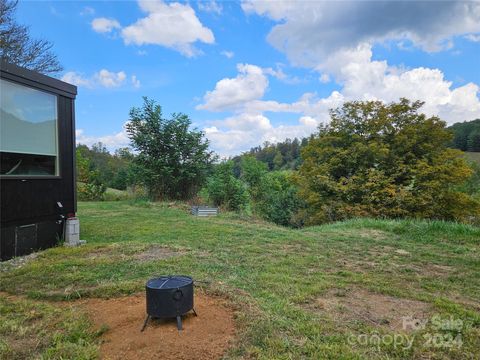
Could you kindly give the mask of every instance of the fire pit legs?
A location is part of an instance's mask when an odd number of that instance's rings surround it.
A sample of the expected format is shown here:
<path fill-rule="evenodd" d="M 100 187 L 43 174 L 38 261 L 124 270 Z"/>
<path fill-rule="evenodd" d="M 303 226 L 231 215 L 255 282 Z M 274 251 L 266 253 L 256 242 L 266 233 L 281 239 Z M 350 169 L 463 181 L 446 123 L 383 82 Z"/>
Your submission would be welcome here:
<path fill-rule="evenodd" d="M 176 316 L 177 329 L 180 331 L 184 330 L 183 329 L 182 320 L 180 315 Z M 151 318 L 150 314 L 149 316 L 148 314 L 141 329 L 141 331 L 142 333 L 145 329 L 148 323 L 148 322 Z M 195 309 L 192 308 L 193 314 L 197 317 L 198 315 L 195 310 Z"/>
<path fill-rule="evenodd" d="M 150 315 L 147 315 L 147 316 L 141 329 L 141 331 L 142 333 L 145 329 L 147 325 L 149 318 L 150 320 Z"/>
<path fill-rule="evenodd" d="M 176 316 L 177 326 L 178 331 L 179 331 L 183 330 L 182 326 L 182 322 L 181 317 L 182 316 L 178 315 Z"/>

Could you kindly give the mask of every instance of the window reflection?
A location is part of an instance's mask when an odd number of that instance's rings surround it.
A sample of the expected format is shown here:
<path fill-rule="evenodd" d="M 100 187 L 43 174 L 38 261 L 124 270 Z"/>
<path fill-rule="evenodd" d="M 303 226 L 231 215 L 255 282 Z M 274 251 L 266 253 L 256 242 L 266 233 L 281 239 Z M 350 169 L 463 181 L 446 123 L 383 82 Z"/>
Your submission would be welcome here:
<path fill-rule="evenodd" d="M 58 174 L 57 112 L 57 97 L 51 94 L 1 79 L 0 86 L 0 174 L 8 176 L 21 175 L 49 176 Z"/>

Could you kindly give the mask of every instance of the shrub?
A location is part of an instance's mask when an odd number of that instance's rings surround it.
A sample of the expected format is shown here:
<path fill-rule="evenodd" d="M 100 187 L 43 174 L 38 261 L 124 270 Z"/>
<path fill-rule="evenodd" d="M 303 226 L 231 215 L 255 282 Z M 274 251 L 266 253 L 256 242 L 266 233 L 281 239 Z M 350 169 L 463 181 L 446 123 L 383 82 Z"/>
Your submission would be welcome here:
<path fill-rule="evenodd" d="M 267 165 L 257 160 L 253 156 L 249 155 L 241 158 L 240 169 L 240 179 L 246 183 L 251 200 L 255 202 L 260 198 L 262 190 L 262 184 L 267 173 Z"/>
<path fill-rule="evenodd" d="M 105 185 L 99 180 L 100 178 L 98 170 L 94 171 L 90 170 L 90 161 L 82 155 L 81 151 L 78 148 L 76 151 L 76 163 L 77 167 L 76 170 L 77 178 L 79 182 L 77 182 L 77 195 L 79 200 L 90 201 L 100 200 L 104 200 L 105 193 L 107 189 L 106 185 Z"/>
<path fill-rule="evenodd" d="M 104 184 L 96 183 L 77 183 L 77 195 L 79 200 L 86 201 L 100 201 L 105 200 L 105 193 L 107 189 Z"/>
<path fill-rule="evenodd" d="M 202 189 L 201 194 L 204 197 L 215 206 L 220 206 L 228 210 L 237 211 L 245 211 L 248 207 L 249 199 L 247 189 L 244 183 L 233 175 L 233 161 L 227 161 L 216 165 L 213 175 L 208 178 L 207 183 L 204 189 Z"/>
<path fill-rule="evenodd" d="M 254 204 L 254 209 L 262 218 L 280 225 L 298 227 L 304 225 L 299 215 L 299 211 L 304 207 L 304 202 L 298 195 L 298 188 L 292 181 L 290 172 L 285 171 L 269 172 L 264 176 L 259 189 L 259 195 Z"/>
<path fill-rule="evenodd" d="M 331 122 L 318 133 L 301 152 L 304 160 L 296 179 L 300 187 L 300 194 L 308 204 L 309 222 L 313 224 L 359 216 L 386 217 L 414 217 L 465 221 L 479 215 L 480 203 L 468 195 L 459 191 L 455 187 L 465 182 L 472 174 L 472 170 L 465 161 L 460 151 L 447 148 L 453 135 L 445 128 L 446 123 L 435 117 L 428 117 L 417 112 L 423 104 L 402 99 L 397 103 L 387 104 L 376 101 L 345 103 L 341 108 L 331 111 Z"/>

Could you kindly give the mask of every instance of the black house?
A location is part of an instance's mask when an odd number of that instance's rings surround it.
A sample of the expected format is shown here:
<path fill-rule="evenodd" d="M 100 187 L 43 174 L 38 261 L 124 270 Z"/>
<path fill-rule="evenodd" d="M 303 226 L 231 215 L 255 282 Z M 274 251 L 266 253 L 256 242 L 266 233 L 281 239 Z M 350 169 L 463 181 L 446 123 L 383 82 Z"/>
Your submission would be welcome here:
<path fill-rule="evenodd" d="M 76 208 L 75 167 L 75 145 L 74 100 L 77 93 L 77 87 L 61 81 L 8 63 L 2 60 L 0 64 L 0 242 L 0 260 L 5 260 L 56 245 L 63 236 L 66 218 L 75 216 Z"/>

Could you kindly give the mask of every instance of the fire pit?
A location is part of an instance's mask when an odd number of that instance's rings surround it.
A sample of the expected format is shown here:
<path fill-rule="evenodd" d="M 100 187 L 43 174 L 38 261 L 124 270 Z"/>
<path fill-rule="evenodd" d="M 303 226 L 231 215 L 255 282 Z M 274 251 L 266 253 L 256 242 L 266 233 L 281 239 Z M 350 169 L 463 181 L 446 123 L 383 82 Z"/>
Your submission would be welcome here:
<path fill-rule="evenodd" d="M 144 330 L 150 318 L 156 319 L 176 318 L 178 330 L 182 330 L 182 323 L 181 316 L 192 310 L 195 315 L 197 315 L 193 307 L 194 305 L 193 298 L 194 294 L 193 285 L 193 278 L 186 276 L 164 276 L 148 280 L 146 284 L 146 298 L 147 316 L 141 331 Z"/>

